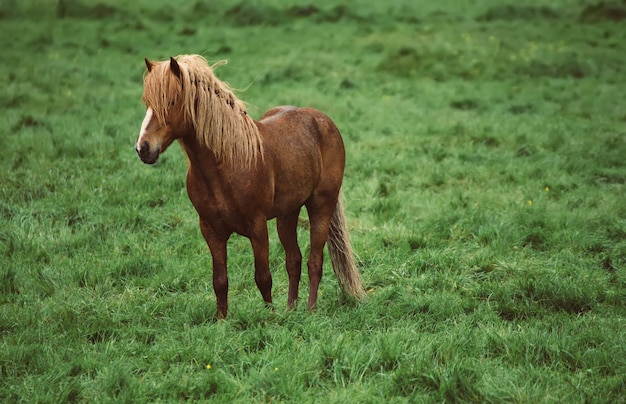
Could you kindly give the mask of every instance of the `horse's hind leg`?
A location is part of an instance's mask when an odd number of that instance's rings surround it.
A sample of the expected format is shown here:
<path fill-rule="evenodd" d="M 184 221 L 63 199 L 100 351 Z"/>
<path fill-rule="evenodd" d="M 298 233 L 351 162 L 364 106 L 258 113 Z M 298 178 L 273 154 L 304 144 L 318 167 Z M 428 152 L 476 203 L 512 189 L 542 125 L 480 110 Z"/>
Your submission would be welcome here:
<path fill-rule="evenodd" d="M 279 237 L 285 251 L 286 268 L 289 280 L 288 305 L 288 309 L 292 309 L 298 299 L 299 284 L 301 277 L 301 273 L 302 257 L 297 238 L 297 224 L 300 208 L 291 213 L 277 218 L 277 229 Z"/>
<path fill-rule="evenodd" d="M 322 277 L 323 257 L 323 251 L 328 235 L 331 218 L 336 204 L 336 197 L 332 202 L 325 201 L 323 202 L 318 200 L 306 205 L 309 213 L 310 229 L 310 255 L 307 263 L 310 287 L 309 293 L 308 308 L 313 311 L 316 309 L 319 285 Z"/>

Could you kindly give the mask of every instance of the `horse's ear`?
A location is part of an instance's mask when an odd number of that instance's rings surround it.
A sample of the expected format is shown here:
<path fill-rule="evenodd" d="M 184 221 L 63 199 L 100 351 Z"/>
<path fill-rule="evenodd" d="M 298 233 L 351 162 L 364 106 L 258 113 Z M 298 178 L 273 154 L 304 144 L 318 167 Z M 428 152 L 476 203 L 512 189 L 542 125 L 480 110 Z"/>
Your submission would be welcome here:
<path fill-rule="evenodd" d="M 154 65 L 153 63 L 146 58 L 145 57 L 145 62 L 148 72 L 151 72 Z"/>
<path fill-rule="evenodd" d="M 179 78 L 181 78 L 181 72 L 180 67 L 177 61 L 172 57 L 170 57 L 170 68 L 173 73 Z"/>

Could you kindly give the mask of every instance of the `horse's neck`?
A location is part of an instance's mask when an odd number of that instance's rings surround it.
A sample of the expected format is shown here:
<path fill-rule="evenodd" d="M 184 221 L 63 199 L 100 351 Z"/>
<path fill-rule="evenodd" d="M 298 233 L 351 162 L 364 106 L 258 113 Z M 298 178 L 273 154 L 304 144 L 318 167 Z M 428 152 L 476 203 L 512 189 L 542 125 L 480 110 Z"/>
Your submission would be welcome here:
<path fill-rule="evenodd" d="M 215 173 L 218 169 L 219 165 L 215 156 L 214 152 L 209 149 L 205 144 L 196 137 L 194 133 L 190 133 L 189 135 L 184 136 L 179 139 L 182 147 L 188 158 L 190 166 L 190 169 L 198 170 L 204 176 L 211 177 L 210 173 Z"/>

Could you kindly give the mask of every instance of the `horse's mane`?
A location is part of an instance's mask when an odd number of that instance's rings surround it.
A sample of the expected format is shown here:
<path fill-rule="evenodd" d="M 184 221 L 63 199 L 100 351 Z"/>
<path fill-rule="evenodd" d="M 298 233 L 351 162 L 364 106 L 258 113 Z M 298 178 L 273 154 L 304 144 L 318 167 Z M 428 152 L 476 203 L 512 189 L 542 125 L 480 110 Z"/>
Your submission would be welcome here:
<path fill-rule="evenodd" d="M 186 123 L 191 125 L 196 135 L 215 155 L 218 160 L 237 165 L 250 165 L 262 152 L 262 143 L 257 126 L 248 114 L 244 103 L 235 96 L 228 84 L 217 79 L 212 69 L 226 62 L 218 62 L 211 67 L 201 55 L 180 55 L 175 57 L 180 69 L 180 80 L 170 71 L 170 62 L 155 63 L 149 74 L 145 77 L 143 100 L 153 111 L 160 124 L 165 125 L 172 103 L 182 97 L 183 115 Z"/>

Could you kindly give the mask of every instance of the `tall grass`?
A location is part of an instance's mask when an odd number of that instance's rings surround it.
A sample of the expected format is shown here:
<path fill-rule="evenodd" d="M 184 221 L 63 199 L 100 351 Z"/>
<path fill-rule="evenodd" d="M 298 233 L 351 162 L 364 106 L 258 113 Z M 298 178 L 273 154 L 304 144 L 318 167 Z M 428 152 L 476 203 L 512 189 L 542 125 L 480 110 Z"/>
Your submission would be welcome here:
<path fill-rule="evenodd" d="M 529 1 L 506 4 L 490 0 L 471 2 L 315 2 L 181 2 L 59 1 L 10 1 L 0 4 L 2 59 L 0 70 L 3 156 L 0 160 L 0 400 L 8 402 L 143 402 L 166 401 L 276 402 L 624 402 L 626 365 L 626 274 L 626 166 L 626 101 L 622 93 L 624 4 L 617 1 L 552 2 L 543 6 Z M 141 103 L 142 57 L 163 58 L 182 53 L 200 53 L 211 60 L 230 59 L 217 74 L 236 88 L 254 116 L 278 104 L 309 105 L 329 113 L 344 135 L 348 160 L 344 188 L 349 230 L 368 296 L 360 305 L 342 295 L 327 261 L 316 314 L 302 306 L 286 313 L 287 283 L 283 253 L 272 224 L 270 253 L 277 311 L 267 311 L 254 284 L 252 253 L 248 240 L 235 236 L 229 242 L 230 310 L 228 319 L 216 322 L 208 252 L 184 188 L 185 159 L 175 146 L 152 168 L 139 163 L 132 148 L 144 113 Z M 304 214 L 298 234 L 305 252 L 308 238 Z"/>

